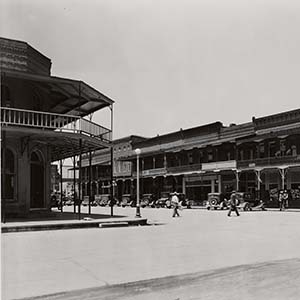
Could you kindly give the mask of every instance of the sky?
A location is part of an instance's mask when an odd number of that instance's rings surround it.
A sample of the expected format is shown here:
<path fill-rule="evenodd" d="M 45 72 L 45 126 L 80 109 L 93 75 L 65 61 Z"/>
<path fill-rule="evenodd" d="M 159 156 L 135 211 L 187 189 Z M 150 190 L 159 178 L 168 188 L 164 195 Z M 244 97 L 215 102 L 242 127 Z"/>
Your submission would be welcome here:
<path fill-rule="evenodd" d="M 219 121 L 225 125 L 250 122 L 253 116 L 258 117 L 300 108 L 300 1 L 295 0 L 51 0 L 0 0 L 0 36 L 22 40 L 27 42 L 52 60 L 52 75 L 83 80 L 114 100 L 114 139 L 134 134 L 148 137 Z M 94 114 L 93 120 L 108 127 L 109 110 Z"/>

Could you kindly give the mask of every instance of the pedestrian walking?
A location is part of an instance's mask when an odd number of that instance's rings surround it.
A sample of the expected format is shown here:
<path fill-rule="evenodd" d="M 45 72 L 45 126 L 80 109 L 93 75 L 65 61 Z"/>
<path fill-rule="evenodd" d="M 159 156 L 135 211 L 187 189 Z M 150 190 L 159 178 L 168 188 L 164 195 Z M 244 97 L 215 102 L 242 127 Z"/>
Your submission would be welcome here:
<path fill-rule="evenodd" d="M 279 207 L 280 211 L 284 210 L 284 204 L 283 191 L 281 191 L 280 190 L 278 199 L 279 203 Z"/>
<path fill-rule="evenodd" d="M 228 214 L 228 217 L 230 217 L 232 211 L 235 211 L 236 215 L 239 216 L 238 207 L 237 209 L 238 201 L 238 200 L 235 193 L 231 193 L 233 194 L 231 195 L 229 203 L 230 207 Z"/>
<path fill-rule="evenodd" d="M 172 217 L 178 216 L 179 218 L 180 216 L 178 212 L 179 204 L 178 192 L 177 194 L 176 190 L 173 194 L 172 199 L 171 197 L 171 202 L 173 206 L 173 213 Z"/>

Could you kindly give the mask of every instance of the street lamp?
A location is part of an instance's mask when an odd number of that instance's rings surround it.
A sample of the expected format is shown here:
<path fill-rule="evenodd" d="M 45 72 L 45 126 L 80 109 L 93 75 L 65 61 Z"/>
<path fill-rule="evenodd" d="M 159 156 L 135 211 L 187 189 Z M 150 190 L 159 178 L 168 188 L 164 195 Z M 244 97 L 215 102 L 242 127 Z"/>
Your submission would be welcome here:
<path fill-rule="evenodd" d="M 141 150 L 137 148 L 137 149 L 134 150 L 137 157 L 137 170 L 136 168 L 137 172 L 137 193 L 136 197 L 137 195 L 136 208 L 136 217 L 141 217 L 140 208 L 140 199 L 139 182 L 139 157 L 141 153 Z"/>

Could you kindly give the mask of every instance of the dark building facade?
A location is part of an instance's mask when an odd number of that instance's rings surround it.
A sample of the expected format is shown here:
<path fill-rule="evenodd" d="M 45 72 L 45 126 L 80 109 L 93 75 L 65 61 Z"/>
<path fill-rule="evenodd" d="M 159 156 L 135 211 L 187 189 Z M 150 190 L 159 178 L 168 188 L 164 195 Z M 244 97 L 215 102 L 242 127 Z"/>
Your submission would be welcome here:
<path fill-rule="evenodd" d="M 134 144 L 132 150 L 139 148 L 142 152 L 139 156 L 140 168 L 140 179 L 141 193 L 152 193 L 158 199 L 163 192 L 171 192 L 175 190 L 183 193 L 196 204 L 202 204 L 207 198 L 208 193 L 214 192 L 229 193 L 234 190 L 251 193 L 264 200 L 271 206 L 278 206 L 277 196 L 280 189 L 289 189 L 292 196 L 291 207 L 300 207 L 300 109 L 286 112 L 259 118 L 254 118 L 248 123 L 226 126 L 219 122 L 209 124 L 193 128 L 182 130 L 143 140 Z M 134 193 L 136 184 L 136 156 L 134 150 L 115 159 L 131 162 L 131 174 L 127 174 L 126 181 L 132 183 L 133 187 L 125 192 Z M 118 196 L 124 192 L 120 187 L 122 181 L 117 181 Z"/>

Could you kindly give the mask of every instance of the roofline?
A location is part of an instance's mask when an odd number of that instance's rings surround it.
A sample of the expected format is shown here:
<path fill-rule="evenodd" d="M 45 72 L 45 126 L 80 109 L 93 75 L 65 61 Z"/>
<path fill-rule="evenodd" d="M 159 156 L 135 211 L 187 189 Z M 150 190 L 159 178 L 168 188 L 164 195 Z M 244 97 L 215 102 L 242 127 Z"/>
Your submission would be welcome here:
<path fill-rule="evenodd" d="M 150 139 L 147 137 L 140 136 L 136 135 L 130 135 L 128 136 L 127 136 L 115 139 L 112 141 L 113 143 L 116 142 L 124 141 L 133 139 L 134 138 L 138 138 L 146 140 Z"/>
<path fill-rule="evenodd" d="M 38 50 L 34 47 L 29 44 L 29 43 L 22 40 L 12 39 L 13 38 L 0 37 L 0 39 L 14 42 L 25 44 L 32 49 L 37 52 L 42 56 L 47 59 L 51 62 L 51 59 Z"/>
<path fill-rule="evenodd" d="M 82 84 L 86 86 L 91 89 L 106 99 L 101 99 L 108 102 L 108 106 L 116 102 L 102 93 L 85 82 L 81 80 L 72 79 L 68 78 L 55 76 L 47 75 L 43 75 L 25 72 L 23 71 L 10 70 L 6 68 L 2 68 L 0 74 L 1 72 L 1 76 L 11 75 L 11 76 L 15 75 L 20 78 L 24 77 L 24 79 L 40 81 L 54 80 L 58 82 L 59 83 L 71 83 L 78 84 L 78 85 Z"/>

